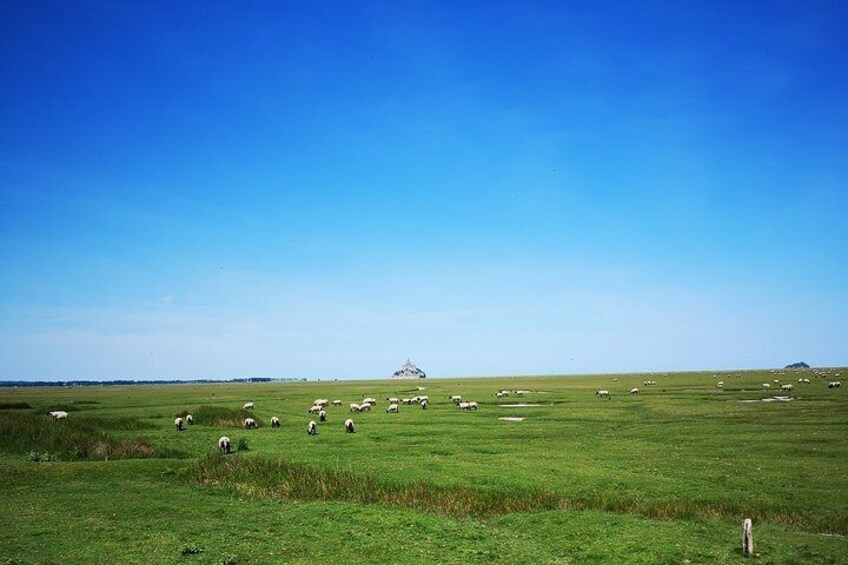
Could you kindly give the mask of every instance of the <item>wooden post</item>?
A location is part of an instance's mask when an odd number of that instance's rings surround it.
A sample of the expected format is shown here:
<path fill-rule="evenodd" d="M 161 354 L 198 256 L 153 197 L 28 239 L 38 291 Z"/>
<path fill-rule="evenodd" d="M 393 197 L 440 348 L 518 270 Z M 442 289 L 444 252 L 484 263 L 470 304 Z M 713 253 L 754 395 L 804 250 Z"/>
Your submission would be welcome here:
<path fill-rule="evenodd" d="M 751 519 L 744 519 L 742 527 L 742 538 L 743 556 L 748 557 L 752 556 L 754 552 L 752 529 L 752 523 Z"/>

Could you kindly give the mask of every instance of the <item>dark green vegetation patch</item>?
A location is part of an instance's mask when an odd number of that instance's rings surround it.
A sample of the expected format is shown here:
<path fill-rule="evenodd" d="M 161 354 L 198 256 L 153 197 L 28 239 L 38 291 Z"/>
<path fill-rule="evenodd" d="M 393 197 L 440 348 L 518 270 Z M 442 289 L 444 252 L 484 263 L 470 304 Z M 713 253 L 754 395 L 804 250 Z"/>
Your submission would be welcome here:
<path fill-rule="evenodd" d="M 26 409 L 30 409 L 33 407 L 29 403 L 23 402 L 2 402 L 0 405 L 0 410 L 9 410 Z"/>

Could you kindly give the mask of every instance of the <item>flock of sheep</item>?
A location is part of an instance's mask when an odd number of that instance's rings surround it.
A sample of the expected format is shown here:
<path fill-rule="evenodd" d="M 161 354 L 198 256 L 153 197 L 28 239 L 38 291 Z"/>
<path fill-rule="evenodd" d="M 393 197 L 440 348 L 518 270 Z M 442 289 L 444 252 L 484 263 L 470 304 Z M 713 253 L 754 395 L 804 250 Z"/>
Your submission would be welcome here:
<path fill-rule="evenodd" d="M 387 397 L 386 413 L 399 413 L 401 405 L 418 405 L 423 410 L 428 410 L 429 398 L 426 394 L 407 398 Z M 343 404 L 341 400 L 316 399 L 308 410 L 308 414 L 317 414 L 319 422 L 325 422 L 327 418 L 326 409 L 331 405 L 339 408 Z M 447 398 L 462 411 L 476 411 L 479 407 L 477 401 L 466 401 L 459 395 L 451 395 Z M 349 403 L 350 412 L 370 411 L 377 403 L 377 399 L 368 397 L 357 403 Z M 177 431 L 184 431 L 186 426 L 194 425 L 194 418 L 190 413 L 183 417 L 177 417 L 174 422 Z M 231 453 L 232 443 L 229 437 L 223 436 L 218 439 L 218 448 L 221 453 Z M 500 390 L 495 393 L 496 398 L 504 398 L 512 394 L 522 396 L 531 392 L 526 390 Z M 255 429 L 259 426 L 254 418 L 248 417 L 243 420 L 244 429 Z M 307 434 L 315 436 L 318 432 L 318 423 L 312 419 L 307 425 Z M 781 383 L 779 379 L 774 379 L 774 385 L 780 385 L 781 391 L 790 392 L 794 390 L 794 385 L 789 383 Z M 55 420 L 67 419 L 68 415 L 66 411 L 56 410 L 48 413 Z M 355 433 L 355 425 L 353 420 L 349 418 L 344 421 L 344 430 L 348 433 Z M 595 394 L 599 398 L 611 399 L 611 395 L 609 389 L 598 389 Z M 270 419 L 271 428 L 280 428 L 280 419 L 273 415 Z M 841 381 L 829 381 L 827 385 L 829 389 L 841 387 Z M 243 405 L 243 410 L 254 410 L 254 402 L 248 402 Z M 647 387 L 657 385 L 655 380 L 645 380 L 643 384 Z M 802 377 L 796 381 L 800 384 L 810 384 L 810 379 Z M 719 390 L 724 390 L 724 381 L 718 381 L 714 387 Z M 761 383 L 761 390 L 771 389 L 771 383 Z M 629 390 L 630 395 L 637 395 L 640 390 L 634 387 Z M 816 372 L 817 376 L 824 377 L 829 375 Z M 839 372 L 834 376 L 840 376 Z"/>
<path fill-rule="evenodd" d="M 311 413 L 318 412 L 319 417 L 322 422 L 326 420 L 326 413 L 323 409 L 330 403 L 325 399 L 317 399 L 309 411 Z M 231 453 L 232 447 L 232 442 L 230 438 L 226 436 L 221 436 L 217 443 L 219 451 L 223 454 Z M 183 431 L 186 425 L 193 425 L 193 415 L 189 414 L 184 417 L 177 417 L 174 423 L 177 431 Z M 243 426 L 246 429 L 255 429 L 259 426 L 254 418 L 250 417 L 244 419 Z M 344 423 L 344 428 L 347 433 L 355 433 L 355 425 L 352 419 L 347 419 Z M 317 435 L 317 423 L 313 420 L 308 423 L 307 428 L 308 435 Z M 270 419 L 271 428 L 279 428 L 281 424 L 280 419 L 276 416 L 272 416 Z M 255 406 L 253 402 L 248 402 L 243 405 L 243 410 L 253 410 Z M 332 402 L 335 406 L 341 406 L 341 400 Z M 66 417 L 68 414 L 63 412 L 61 417 Z"/>

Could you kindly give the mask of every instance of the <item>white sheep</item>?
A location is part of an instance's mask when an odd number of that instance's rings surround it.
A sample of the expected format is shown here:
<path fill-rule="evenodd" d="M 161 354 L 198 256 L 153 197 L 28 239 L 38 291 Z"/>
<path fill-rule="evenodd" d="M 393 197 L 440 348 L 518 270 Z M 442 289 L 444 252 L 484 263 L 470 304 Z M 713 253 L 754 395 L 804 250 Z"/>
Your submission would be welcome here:
<path fill-rule="evenodd" d="M 421 401 L 420 405 L 423 410 L 426 410 L 428 405 L 428 400 L 425 399 Z"/>
<path fill-rule="evenodd" d="M 722 381 L 718 381 L 720 382 L 716 383 L 715 388 L 718 389 L 723 390 L 724 386 L 724 382 Z"/>
<path fill-rule="evenodd" d="M 469 402 L 468 403 L 468 410 L 476 410 L 478 409 L 478 405 L 476 401 L 471 401 Z"/>
<path fill-rule="evenodd" d="M 460 410 L 465 410 L 470 411 L 471 409 L 471 403 L 469 402 L 461 402 L 456 406 L 458 406 Z"/>
<path fill-rule="evenodd" d="M 386 409 L 387 414 L 388 413 L 398 413 L 399 409 L 398 404 L 390 404 Z"/>
<path fill-rule="evenodd" d="M 639 389 L 635 387 L 631 389 L 630 392 L 631 395 L 636 395 L 639 393 Z"/>
<path fill-rule="evenodd" d="M 345 430 L 348 433 L 353 433 L 355 432 L 355 428 L 354 423 L 352 419 L 347 419 L 344 424 Z"/>
<path fill-rule="evenodd" d="M 244 421 L 244 427 L 247 429 L 254 429 L 258 426 L 257 425 L 256 421 L 252 418 L 246 418 Z"/>
<path fill-rule="evenodd" d="M 596 391 L 596 395 L 600 398 L 605 398 L 610 399 L 610 394 L 608 390 L 603 389 Z"/>
<path fill-rule="evenodd" d="M 413 403 L 413 400 L 410 398 L 402 398 L 401 400 L 402 404 L 407 405 L 409 405 Z"/>
<path fill-rule="evenodd" d="M 370 411 L 372 404 L 367 402 L 360 405 L 360 411 Z"/>
<path fill-rule="evenodd" d="M 254 408 L 254 403 L 252 402 L 248 402 L 243 405 L 243 409 L 246 410 L 253 410 Z"/>
<path fill-rule="evenodd" d="M 308 413 L 317 413 L 321 411 L 322 409 L 322 407 L 321 406 L 316 404 L 316 405 L 311 406 L 308 411 Z"/>
<path fill-rule="evenodd" d="M 419 403 L 423 401 L 429 401 L 429 396 L 427 395 L 419 395 L 417 398 L 419 399 Z"/>
<path fill-rule="evenodd" d="M 272 417 L 271 420 L 271 427 L 274 428 L 279 428 L 280 426 L 280 421 L 278 417 Z"/>
<path fill-rule="evenodd" d="M 326 420 L 326 411 L 322 410 L 321 410 L 318 415 L 319 415 L 319 421 L 321 422 L 325 422 Z"/>
<path fill-rule="evenodd" d="M 794 386 L 791 384 L 785 384 L 781 385 L 781 390 L 787 392 L 792 391 L 794 390 Z"/>
<path fill-rule="evenodd" d="M 342 405 L 342 401 L 338 399 L 332 401 L 333 406 L 340 406 Z"/>
<path fill-rule="evenodd" d="M 387 397 L 386 400 L 389 404 L 397 404 L 401 401 L 398 398 L 394 397 Z"/>
<path fill-rule="evenodd" d="M 350 411 L 353 412 L 361 412 L 361 406 L 358 404 L 354 403 L 350 403 Z"/>
<path fill-rule="evenodd" d="M 50 414 L 54 421 L 58 420 L 65 419 L 68 417 L 68 413 L 65 411 L 51 411 Z"/>
<path fill-rule="evenodd" d="M 459 395 L 454 395 L 447 397 L 452 401 L 457 405 L 459 405 L 462 401 L 462 397 Z"/>
<path fill-rule="evenodd" d="M 772 386 L 768 383 L 762 383 L 761 386 L 762 389 L 768 389 Z"/>
<path fill-rule="evenodd" d="M 833 381 L 828 383 L 828 388 L 839 388 L 841 385 L 841 381 Z"/>
<path fill-rule="evenodd" d="M 499 392 L 496 392 L 496 397 L 499 398 L 503 398 L 509 395 L 506 395 L 508 394 L 501 391 L 497 391 Z"/>
<path fill-rule="evenodd" d="M 191 414 L 187 414 L 189 415 L 186 415 L 185 420 L 187 425 L 193 425 L 194 422 L 193 417 Z"/>
<path fill-rule="evenodd" d="M 363 403 L 368 403 L 372 405 L 376 405 L 377 404 L 377 400 L 369 397 L 370 398 L 367 398 L 363 399 Z"/>
<path fill-rule="evenodd" d="M 231 453 L 231 441 L 229 437 L 223 436 L 218 440 L 218 447 L 221 453 Z"/>
<path fill-rule="evenodd" d="M 174 423 L 177 430 L 178 431 L 183 431 L 183 418 L 179 417 L 175 419 Z"/>
<path fill-rule="evenodd" d="M 310 421 L 308 425 L 307 430 L 308 435 L 316 435 L 317 433 L 317 425 L 315 421 Z"/>
<path fill-rule="evenodd" d="M 313 404 L 319 406 L 323 407 L 330 403 L 327 399 L 316 399 Z"/>

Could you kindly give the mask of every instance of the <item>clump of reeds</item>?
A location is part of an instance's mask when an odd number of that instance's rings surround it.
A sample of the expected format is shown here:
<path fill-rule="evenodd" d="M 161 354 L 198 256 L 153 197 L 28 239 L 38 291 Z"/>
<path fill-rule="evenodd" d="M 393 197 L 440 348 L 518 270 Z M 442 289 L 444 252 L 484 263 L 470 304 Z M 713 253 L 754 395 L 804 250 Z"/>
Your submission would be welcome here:
<path fill-rule="evenodd" d="M 200 484 L 222 486 L 241 496 L 306 500 L 338 500 L 366 504 L 379 504 L 412 508 L 456 516 L 489 517 L 508 513 L 559 509 L 561 501 L 554 494 L 537 489 L 495 490 L 463 486 L 440 486 L 425 482 L 398 483 L 339 469 L 326 469 L 291 463 L 281 459 L 273 460 L 257 457 L 222 457 L 212 454 L 196 462 L 191 477 Z"/>
<path fill-rule="evenodd" d="M 129 418 L 110 418 L 106 419 L 70 417 L 59 421 L 53 421 L 49 415 L 26 413 L 0 413 L 0 436 L 3 440 L 0 444 L 0 450 L 9 453 L 49 453 L 53 458 L 66 460 L 122 458 L 178 457 L 182 454 L 174 450 L 156 447 L 144 438 L 116 438 L 108 435 L 105 430 L 119 430 L 138 429 L 149 427 L 142 422 Z"/>
<path fill-rule="evenodd" d="M 252 416 L 256 421 L 258 427 L 262 427 L 262 422 L 253 415 L 250 411 L 239 408 L 232 408 L 220 406 L 208 405 L 202 405 L 192 410 L 184 410 L 176 414 L 175 417 L 184 417 L 189 414 L 192 414 L 195 425 L 203 425 L 221 427 L 242 427 L 245 419 Z"/>

